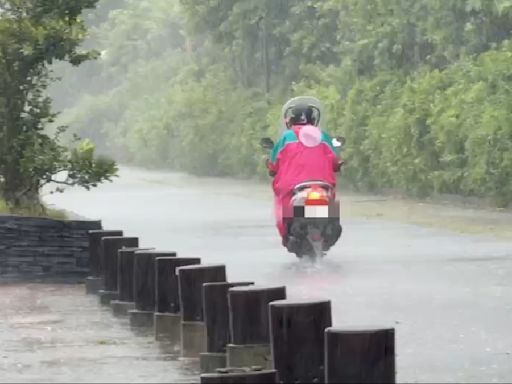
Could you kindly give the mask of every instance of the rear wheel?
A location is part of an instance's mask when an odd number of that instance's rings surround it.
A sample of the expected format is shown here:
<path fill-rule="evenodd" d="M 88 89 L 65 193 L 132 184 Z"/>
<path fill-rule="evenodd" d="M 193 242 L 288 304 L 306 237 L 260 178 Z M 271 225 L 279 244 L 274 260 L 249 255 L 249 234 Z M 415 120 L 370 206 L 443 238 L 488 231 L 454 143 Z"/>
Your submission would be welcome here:
<path fill-rule="evenodd" d="M 298 220 L 288 225 L 288 229 L 291 234 L 288 239 L 286 247 L 290 253 L 294 253 L 299 259 L 307 258 L 311 260 L 321 259 L 325 254 L 325 245 L 324 233 L 325 223 L 321 222 L 315 222 L 302 220 Z"/>
<path fill-rule="evenodd" d="M 323 248 L 323 243 L 322 241 L 311 243 L 309 238 L 303 239 L 300 247 L 293 252 L 299 259 L 309 259 L 310 261 L 314 261 L 320 259 L 324 257 L 325 253 L 322 248 Z"/>

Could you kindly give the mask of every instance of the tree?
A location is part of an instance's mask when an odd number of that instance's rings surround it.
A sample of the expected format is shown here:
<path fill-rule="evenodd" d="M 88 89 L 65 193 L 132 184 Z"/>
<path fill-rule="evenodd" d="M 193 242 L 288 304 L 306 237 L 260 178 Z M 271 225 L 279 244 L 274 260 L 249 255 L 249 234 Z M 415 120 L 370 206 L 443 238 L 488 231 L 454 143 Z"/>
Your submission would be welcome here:
<path fill-rule="evenodd" d="M 348 140 L 343 154 L 349 165 L 343 173 L 343 183 L 376 192 L 391 189 L 419 196 L 442 193 L 492 197 L 501 205 L 512 203 L 512 125 L 510 115 L 512 87 L 512 42 L 512 0 L 179 0 L 100 0 L 100 9 L 116 9 L 111 12 L 98 12 L 106 21 L 91 29 L 90 45 L 103 50 L 102 59 L 87 64 L 72 72 L 57 93 L 66 103 L 61 123 L 72 125 L 75 132 L 100 139 L 98 149 L 137 165 L 170 168 L 201 175 L 266 176 L 257 142 L 260 137 L 277 135 L 282 104 L 290 97 L 305 94 L 318 97 L 325 106 L 326 127 L 332 134 L 343 134 Z M 79 100 L 65 95 L 80 94 Z"/>
<path fill-rule="evenodd" d="M 54 122 L 57 114 L 52 112 L 51 101 L 45 92 L 49 84 L 55 80 L 49 68 L 55 61 L 64 61 L 76 66 L 99 55 L 94 51 L 80 51 L 79 47 L 86 35 L 87 30 L 80 16 L 84 10 L 94 8 L 98 0 L 0 0 L 0 194 L 12 208 L 39 203 L 39 192 L 44 185 L 53 183 L 91 188 L 106 180 L 111 180 L 117 170 L 114 162 L 105 158 L 94 158 L 94 144 L 86 141 L 71 149 L 63 144 L 66 127 L 59 127 L 51 135 L 47 129 L 49 124 Z M 73 143 L 78 144 L 78 138 L 74 137 Z"/>

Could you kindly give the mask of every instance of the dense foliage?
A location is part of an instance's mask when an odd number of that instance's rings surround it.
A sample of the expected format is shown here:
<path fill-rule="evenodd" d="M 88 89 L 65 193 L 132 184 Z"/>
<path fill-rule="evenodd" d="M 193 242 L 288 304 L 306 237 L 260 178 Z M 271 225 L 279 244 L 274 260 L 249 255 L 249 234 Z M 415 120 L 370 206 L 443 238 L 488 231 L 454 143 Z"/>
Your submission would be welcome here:
<path fill-rule="evenodd" d="M 79 46 L 86 34 L 86 28 L 80 18 L 82 11 L 95 7 L 97 0 L 62 1 L 58 0 L 0 0 L 0 195 L 10 207 L 16 209 L 39 205 L 39 192 L 44 185 L 51 183 L 70 185 L 78 185 L 89 188 L 111 177 L 115 171 L 115 165 L 111 160 L 94 158 L 94 145 L 88 140 L 80 142 L 75 137 L 72 149 L 62 144 L 61 138 L 66 130 L 65 126 L 58 126 L 51 133 L 45 129 L 57 118 L 51 107 L 51 99 L 44 93 L 52 79 L 49 67 L 56 60 L 65 61 L 77 66 L 95 56 L 94 51 L 80 51 Z"/>
<path fill-rule="evenodd" d="M 183 170 L 197 174 L 249 176 L 262 175 L 261 151 L 257 147 L 259 136 L 278 134 L 280 106 L 290 97 L 302 94 L 317 96 L 324 102 L 328 113 L 328 131 L 347 136 L 345 181 L 359 188 L 372 190 L 395 189 L 420 197 L 438 193 L 449 193 L 489 197 L 502 207 L 512 201 L 512 121 L 510 114 L 512 75 L 512 47 L 508 42 L 512 27 L 512 0 L 192 0 L 119 0 L 115 10 L 103 8 L 111 0 L 102 0 L 99 11 L 88 15 L 94 32 L 89 43 L 103 48 L 102 59 L 87 66 L 77 75 L 62 67 L 66 86 L 52 91 L 65 111 L 62 120 L 76 126 L 80 134 L 102 141 L 101 150 L 125 162 Z"/>

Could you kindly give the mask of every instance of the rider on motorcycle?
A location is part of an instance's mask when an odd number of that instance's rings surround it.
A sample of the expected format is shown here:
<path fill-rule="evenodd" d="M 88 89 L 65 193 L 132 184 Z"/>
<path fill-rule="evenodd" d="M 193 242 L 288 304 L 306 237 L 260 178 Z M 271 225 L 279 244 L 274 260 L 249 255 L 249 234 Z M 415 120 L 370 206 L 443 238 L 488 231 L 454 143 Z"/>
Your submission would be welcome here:
<path fill-rule="evenodd" d="M 281 236 L 285 247 L 287 243 L 287 230 L 284 223 L 284 217 L 289 217 L 283 211 L 290 203 L 294 187 L 299 184 L 311 180 L 316 180 L 328 183 L 336 187 L 336 174 L 344 162 L 338 157 L 330 136 L 318 128 L 313 109 L 307 105 L 298 105 L 291 109 L 291 115 L 286 122 L 286 129 L 274 146 L 270 158 L 266 161 L 270 176 L 274 176 L 273 187 L 275 198 L 275 205 L 276 225 Z"/>

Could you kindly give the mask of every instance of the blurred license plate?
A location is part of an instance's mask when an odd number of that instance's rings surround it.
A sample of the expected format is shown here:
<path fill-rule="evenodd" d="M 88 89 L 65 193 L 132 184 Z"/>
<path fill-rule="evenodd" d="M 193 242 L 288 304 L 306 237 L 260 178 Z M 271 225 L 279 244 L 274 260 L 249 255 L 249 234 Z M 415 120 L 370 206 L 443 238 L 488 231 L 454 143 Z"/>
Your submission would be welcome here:
<path fill-rule="evenodd" d="M 307 204 L 304 208 L 304 217 L 307 218 L 328 218 L 329 216 L 329 206 L 327 205 L 319 205 L 307 206 Z"/>

